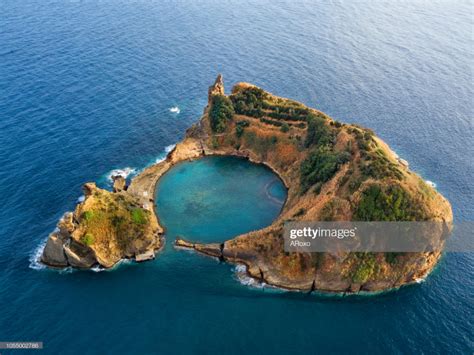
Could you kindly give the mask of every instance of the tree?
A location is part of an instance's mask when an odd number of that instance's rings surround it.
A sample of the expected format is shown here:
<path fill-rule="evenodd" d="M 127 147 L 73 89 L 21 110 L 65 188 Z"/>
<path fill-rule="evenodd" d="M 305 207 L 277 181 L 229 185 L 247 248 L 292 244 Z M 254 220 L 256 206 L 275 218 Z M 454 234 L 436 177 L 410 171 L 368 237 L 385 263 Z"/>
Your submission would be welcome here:
<path fill-rule="evenodd" d="M 328 126 L 326 126 L 324 118 L 317 116 L 313 114 L 308 114 L 308 125 L 307 134 L 305 142 L 305 147 L 309 147 L 316 144 L 319 146 L 333 144 L 334 140 L 334 135 Z"/>
<path fill-rule="evenodd" d="M 210 122 L 212 130 L 216 132 L 220 133 L 225 131 L 227 125 L 227 121 L 231 120 L 234 114 L 234 108 L 231 100 L 223 95 L 213 95 L 211 101 L 211 106 L 209 114 Z"/>
<path fill-rule="evenodd" d="M 289 127 L 288 123 L 284 122 L 281 127 L 281 129 L 280 127 L 281 132 L 285 133 L 289 131 Z"/>

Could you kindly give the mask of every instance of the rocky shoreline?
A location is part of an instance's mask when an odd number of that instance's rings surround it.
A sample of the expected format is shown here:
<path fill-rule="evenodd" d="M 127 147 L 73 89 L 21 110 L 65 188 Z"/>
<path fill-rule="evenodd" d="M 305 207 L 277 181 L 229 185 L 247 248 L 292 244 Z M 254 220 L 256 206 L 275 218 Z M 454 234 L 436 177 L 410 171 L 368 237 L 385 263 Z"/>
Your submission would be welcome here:
<path fill-rule="evenodd" d="M 209 103 L 199 121 L 187 130 L 185 138 L 170 151 L 165 160 L 146 168 L 126 186 L 123 181 L 117 180 L 113 192 L 100 192 L 113 200 L 117 197 L 128 204 L 125 209 L 134 211 L 138 208 L 147 212 L 146 223 L 139 226 L 144 229 L 133 246 L 117 242 L 114 249 L 107 240 L 103 246 L 83 243 L 87 224 L 84 220 L 84 208 L 94 193 L 89 193 L 73 214 L 67 214 L 58 224 L 58 229 L 49 238 L 41 259 L 44 264 L 54 267 L 66 267 L 88 268 L 98 264 L 107 268 L 126 258 L 142 261 L 154 258 L 155 252 L 164 246 L 163 229 L 154 210 L 154 197 L 156 185 L 161 177 L 176 164 L 210 155 L 229 155 L 245 158 L 254 163 L 264 164 L 280 178 L 288 189 L 287 200 L 279 217 L 268 227 L 236 237 L 222 243 L 201 244 L 178 238 L 175 242 L 175 247 L 189 249 L 231 263 L 245 265 L 248 276 L 266 284 L 289 290 L 316 291 L 339 293 L 377 292 L 392 289 L 424 279 L 434 267 L 441 256 L 442 251 L 395 256 L 394 262 L 381 253 L 368 256 L 357 256 L 352 253 L 336 255 L 321 253 L 305 254 L 284 252 L 281 237 L 284 222 L 291 220 L 352 220 L 357 214 L 356 208 L 370 187 L 377 186 L 383 192 L 386 186 L 401 188 L 403 195 L 424 213 L 424 219 L 443 221 L 448 225 L 452 220 L 452 212 L 448 201 L 404 165 L 387 145 L 369 131 L 354 125 L 341 124 L 320 112 L 293 101 L 274 96 L 249 84 L 238 84 L 233 88 L 231 97 L 236 105 L 241 105 L 236 99 L 249 91 L 262 94 L 265 99 L 261 118 L 249 113 L 236 112 L 223 131 L 216 132 L 211 119 L 216 97 L 225 99 L 223 80 L 221 75 L 209 89 Z M 332 134 L 334 151 L 347 151 L 351 159 L 339 165 L 330 178 L 302 192 L 299 182 L 303 180 L 300 166 L 307 160 L 312 148 L 307 148 L 303 140 L 311 124 L 311 120 L 300 121 L 294 112 L 300 112 L 318 117 Z M 373 151 L 383 158 L 383 169 L 394 174 L 380 177 L 362 175 L 375 160 Z M 292 118 L 287 113 L 266 111 L 268 107 L 289 108 Z M 272 117 L 289 117 L 283 124 Z M 246 122 L 242 130 L 237 128 L 242 122 Z M 372 160 L 365 159 L 368 154 Z"/>

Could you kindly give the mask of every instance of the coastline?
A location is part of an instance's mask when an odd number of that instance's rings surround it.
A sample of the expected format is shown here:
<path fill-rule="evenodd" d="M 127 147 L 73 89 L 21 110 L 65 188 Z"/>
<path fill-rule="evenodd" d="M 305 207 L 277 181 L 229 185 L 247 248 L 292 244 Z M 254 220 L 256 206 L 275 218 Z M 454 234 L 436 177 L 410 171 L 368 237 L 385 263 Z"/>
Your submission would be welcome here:
<path fill-rule="evenodd" d="M 254 164 L 262 164 L 273 172 L 287 189 L 287 195 L 279 215 L 269 226 L 242 234 L 220 243 L 195 243 L 178 237 L 174 242 L 175 248 L 185 248 L 233 264 L 245 264 L 247 276 L 259 282 L 289 291 L 320 292 L 343 294 L 366 292 L 371 293 L 394 289 L 427 277 L 441 256 L 442 250 L 430 253 L 420 253 L 401 259 L 401 265 L 393 266 L 379 257 L 378 261 L 384 268 L 382 274 L 356 282 L 354 274 L 362 267 L 366 267 L 364 259 L 351 259 L 350 254 L 345 255 L 322 255 L 324 267 L 316 266 L 314 259 L 320 260 L 320 256 L 300 253 L 283 253 L 281 234 L 284 223 L 289 220 L 320 220 L 322 209 L 335 200 L 341 200 L 341 194 L 345 194 L 350 204 L 359 203 L 361 192 L 375 183 L 390 186 L 383 178 L 366 178 L 366 183 L 359 183 L 356 193 L 349 194 L 340 182 L 347 175 L 351 178 L 355 163 L 360 164 L 362 153 L 369 154 L 358 146 L 364 143 L 375 147 L 390 166 L 403 176 L 405 187 L 410 194 L 426 194 L 432 202 L 422 208 L 436 218 L 448 222 L 453 219 L 449 202 L 429 186 L 423 187 L 419 176 L 409 171 L 407 164 L 400 163 L 396 154 L 379 138 L 371 131 L 358 126 L 339 123 L 319 111 L 303 106 L 299 103 L 266 93 L 268 99 L 281 105 L 285 103 L 300 110 L 306 110 L 310 116 L 316 112 L 329 128 L 339 133 L 334 139 L 334 149 L 344 150 L 347 145 L 353 147 L 350 164 L 342 164 L 318 191 L 302 191 L 300 184 L 301 174 L 300 165 L 308 154 L 308 149 L 293 147 L 294 141 L 288 140 L 286 132 L 252 116 L 235 115 L 235 122 L 247 121 L 247 126 L 266 136 L 277 133 L 291 154 L 284 159 L 279 155 L 262 153 L 258 145 L 227 143 L 227 139 L 234 140 L 234 125 L 221 134 L 213 133 L 210 116 L 214 96 L 225 97 L 222 77 L 218 76 L 214 85 L 209 88 L 209 102 L 198 122 L 190 127 L 181 141 L 176 144 L 163 160 L 147 167 L 131 179 L 129 186 L 120 184 L 117 192 L 114 182 L 114 192 L 127 196 L 138 203 L 142 209 L 148 212 L 158 241 L 130 257 L 121 257 L 139 262 L 156 258 L 154 254 L 163 248 L 165 229 L 160 223 L 155 204 L 156 187 L 162 176 L 179 163 L 199 159 L 206 156 L 231 156 L 245 159 Z M 249 84 L 239 83 L 232 90 L 233 95 L 238 95 L 243 90 L 262 90 Z M 290 134 L 306 134 L 307 122 L 304 129 L 290 120 Z M 334 217 L 351 220 L 352 212 L 346 207 Z M 111 264 L 101 266 L 108 268 L 113 267 L 119 260 Z M 295 262 L 300 265 L 296 269 L 292 266 Z"/>

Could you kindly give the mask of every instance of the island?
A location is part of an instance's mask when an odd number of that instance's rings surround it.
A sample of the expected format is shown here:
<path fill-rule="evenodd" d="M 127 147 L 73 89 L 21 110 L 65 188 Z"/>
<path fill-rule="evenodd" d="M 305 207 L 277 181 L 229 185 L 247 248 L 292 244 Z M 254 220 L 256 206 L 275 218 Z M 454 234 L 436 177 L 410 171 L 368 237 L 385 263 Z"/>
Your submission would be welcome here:
<path fill-rule="evenodd" d="M 221 243 L 204 244 L 186 240 L 186 235 L 174 241 L 176 247 L 190 249 L 229 263 L 246 265 L 247 275 L 269 285 L 290 290 L 350 293 L 384 291 L 415 282 L 426 277 L 435 266 L 442 255 L 442 246 L 433 251 L 410 253 L 319 253 L 285 252 L 283 242 L 283 227 L 287 221 L 438 221 L 449 226 L 453 218 L 450 203 L 418 175 L 410 170 L 407 162 L 399 157 L 371 130 L 354 124 L 342 123 L 317 110 L 296 101 L 276 96 L 254 85 L 246 83 L 236 83 L 229 96 L 225 94 L 222 76 L 220 74 L 208 92 L 208 103 L 200 120 L 187 130 L 184 138 L 167 156 L 165 160 L 146 168 L 127 185 L 122 177 L 115 177 L 113 191 L 98 188 L 93 182 L 84 185 L 85 200 L 78 204 L 74 212 L 68 212 L 60 220 L 57 228 L 48 238 L 41 260 L 46 265 L 59 268 L 70 267 L 87 269 L 96 266 L 110 268 L 123 259 L 142 261 L 153 259 L 164 244 L 164 230 L 155 213 L 154 192 L 159 178 L 177 163 L 210 155 L 238 156 L 269 167 L 281 178 L 288 190 L 287 199 L 278 218 L 268 227 L 241 235 Z"/>

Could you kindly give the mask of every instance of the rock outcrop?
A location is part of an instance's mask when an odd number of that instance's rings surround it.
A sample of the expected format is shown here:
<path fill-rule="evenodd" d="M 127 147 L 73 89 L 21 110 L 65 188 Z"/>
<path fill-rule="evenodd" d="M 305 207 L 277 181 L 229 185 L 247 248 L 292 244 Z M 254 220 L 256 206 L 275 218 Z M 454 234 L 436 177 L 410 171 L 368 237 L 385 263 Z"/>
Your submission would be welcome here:
<path fill-rule="evenodd" d="M 52 267 L 61 268 L 70 266 L 76 268 L 86 269 L 98 265 L 108 269 L 123 259 L 136 259 L 140 261 L 152 259 L 156 251 L 163 245 L 162 231 L 153 212 L 143 208 L 137 198 L 124 191 L 125 186 L 123 178 L 115 180 L 114 188 L 115 192 L 110 192 L 99 188 L 93 183 L 88 183 L 83 186 L 85 198 L 76 208 L 74 212 L 66 212 L 58 223 L 57 228 L 49 237 L 40 260 L 45 264 Z"/>
<path fill-rule="evenodd" d="M 211 100 L 211 97 L 215 95 L 224 95 L 224 87 L 223 78 L 221 74 L 219 74 L 216 79 L 214 84 L 209 87 L 208 92 L 208 100 Z"/>
<path fill-rule="evenodd" d="M 114 192 L 118 192 L 125 191 L 127 187 L 126 184 L 126 180 L 123 176 L 119 175 L 112 177 L 113 181 L 113 190 Z"/>

